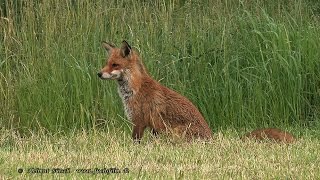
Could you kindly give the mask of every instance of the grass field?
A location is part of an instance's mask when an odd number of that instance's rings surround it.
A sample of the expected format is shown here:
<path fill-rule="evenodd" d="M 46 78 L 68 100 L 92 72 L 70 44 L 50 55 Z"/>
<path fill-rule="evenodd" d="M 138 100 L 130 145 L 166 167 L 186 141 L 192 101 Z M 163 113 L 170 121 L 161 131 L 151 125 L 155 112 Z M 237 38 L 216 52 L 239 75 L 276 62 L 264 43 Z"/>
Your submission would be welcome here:
<path fill-rule="evenodd" d="M 201 142 L 183 143 L 160 139 L 154 140 L 146 138 L 142 144 L 133 144 L 128 135 L 122 132 L 86 132 L 78 133 L 68 137 L 64 136 L 60 137 L 56 135 L 36 135 L 23 139 L 9 131 L 1 133 L 0 145 L 4 148 L 0 148 L 0 174 L 5 174 L 4 178 L 24 179 L 28 178 L 33 179 L 59 178 L 64 179 L 100 179 L 104 178 L 111 179 L 320 179 L 320 173 L 320 143 L 318 139 L 307 136 L 290 145 L 269 142 L 259 143 L 251 141 L 241 142 L 234 131 L 228 131 L 216 133 L 215 140 L 205 144 Z M 22 174 L 18 173 L 19 168 L 23 169 Z M 53 170 L 57 168 L 61 170 Z"/>
<path fill-rule="evenodd" d="M 152 177 L 162 178 L 169 177 L 178 179 L 214 176 L 225 178 L 233 177 L 254 178 L 319 178 L 320 171 L 315 165 L 319 160 L 317 156 L 319 147 L 320 83 L 320 3 L 316 0 L 226 0 L 216 1 L 164 0 L 160 1 L 110 0 L 99 0 L 92 2 L 88 0 L 44 1 L 40 0 L 20 1 L 0 1 L 0 127 L 2 136 L 0 150 L 0 173 L 10 177 L 24 177 L 28 174 L 17 174 L 17 167 L 67 167 L 74 168 L 110 167 L 114 166 L 122 168 L 127 166 L 130 170 L 129 174 L 119 176 L 112 174 L 107 177 L 143 178 Z M 120 99 L 116 91 L 116 82 L 100 81 L 96 74 L 105 62 L 106 54 L 100 44 L 102 40 L 113 42 L 118 45 L 125 38 L 140 54 L 151 75 L 163 84 L 188 97 L 200 110 L 214 132 L 218 136 L 218 140 L 205 145 L 197 143 L 179 145 L 160 141 L 133 145 L 129 139 L 131 124 L 125 117 Z M 295 144 L 290 146 L 251 143 L 242 143 L 237 139 L 238 135 L 259 127 L 276 127 L 288 130 L 301 139 Z M 75 177 L 80 174 L 71 173 L 60 177 Z M 89 175 L 80 175 L 85 179 Z"/>

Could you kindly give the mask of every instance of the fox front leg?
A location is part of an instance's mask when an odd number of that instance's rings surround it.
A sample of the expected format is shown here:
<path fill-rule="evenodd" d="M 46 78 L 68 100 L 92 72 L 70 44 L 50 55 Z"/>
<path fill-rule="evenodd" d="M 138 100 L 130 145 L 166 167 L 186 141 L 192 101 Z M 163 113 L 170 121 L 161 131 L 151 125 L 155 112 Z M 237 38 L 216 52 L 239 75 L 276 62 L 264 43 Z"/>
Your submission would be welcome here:
<path fill-rule="evenodd" d="M 132 137 L 134 141 L 135 142 L 140 143 L 142 137 L 145 129 L 147 127 L 139 125 L 134 125 L 133 130 Z"/>
<path fill-rule="evenodd" d="M 153 127 L 151 130 L 152 134 L 154 137 L 158 137 L 159 133 L 160 132 L 156 131 Z"/>

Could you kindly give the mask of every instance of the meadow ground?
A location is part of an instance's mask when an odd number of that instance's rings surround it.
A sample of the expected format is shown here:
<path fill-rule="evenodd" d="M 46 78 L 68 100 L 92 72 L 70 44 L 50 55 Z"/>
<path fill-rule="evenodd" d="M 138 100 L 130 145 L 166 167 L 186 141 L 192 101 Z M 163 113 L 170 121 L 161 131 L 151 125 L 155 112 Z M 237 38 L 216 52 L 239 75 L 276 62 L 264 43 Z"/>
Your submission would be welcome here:
<path fill-rule="evenodd" d="M 320 144 L 319 140 L 307 135 L 298 139 L 294 144 L 283 144 L 268 142 L 241 141 L 235 131 L 230 130 L 223 133 L 219 132 L 215 133 L 215 139 L 207 143 L 200 142 L 186 143 L 169 140 L 164 138 L 152 139 L 147 136 L 141 144 L 133 144 L 127 133 L 115 132 L 83 132 L 68 136 L 50 135 L 34 135 L 27 138 L 22 138 L 9 131 L 2 131 L 0 141 L 0 173 L 2 178 L 21 179 L 29 178 L 34 179 L 56 178 L 67 179 L 94 179 L 98 178 L 115 179 L 320 179 Z M 19 169 L 23 169 L 22 173 L 18 173 Z"/>
<path fill-rule="evenodd" d="M 6 178 L 45 178 L 49 177 L 83 179 L 101 177 L 122 179 L 127 178 L 183 179 L 187 178 L 220 179 L 236 178 L 251 179 L 319 179 L 320 99 L 320 2 L 315 0 L 173 0 L 138 1 L 134 0 L 81 0 L 77 1 L 31 0 L 27 1 L 0 1 L 0 172 L 0 176 Z M 127 40 L 140 54 L 150 74 L 157 80 L 187 97 L 198 107 L 216 136 L 215 140 L 207 144 L 197 142 L 189 144 L 146 139 L 142 144 L 134 145 L 129 137 L 131 124 L 124 116 L 123 108 L 114 82 L 101 81 L 96 74 L 105 63 L 106 54 L 100 44 L 102 40 L 119 44 L 123 39 Z M 300 138 L 293 145 L 247 142 L 243 143 L 238 139 L 239 135 L 250 130 L 264 127 L 275 127 L 288 130 Z M 78 173 L 76 169 L 99 168 L 114 168 L 129 170 L 129 173 L 91 174 Z M 56 168 L 70 169 L 70 174 L 26 174 L 29 168 Z M 18 168 L 23 168 L 23 172 L 19 175 Z"/>

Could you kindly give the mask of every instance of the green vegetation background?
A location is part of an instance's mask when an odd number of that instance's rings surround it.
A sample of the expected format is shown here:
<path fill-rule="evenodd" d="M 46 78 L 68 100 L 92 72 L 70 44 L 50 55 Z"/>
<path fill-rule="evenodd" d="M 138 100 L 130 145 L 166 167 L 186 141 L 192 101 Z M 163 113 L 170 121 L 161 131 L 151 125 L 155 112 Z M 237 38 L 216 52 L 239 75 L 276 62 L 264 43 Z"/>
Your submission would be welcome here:
<path fill-rule="evenodd" d="M 0 127 L 18 130 L 24 132 L 35 131 L 40 129 L 52 132 L 68 132 L 81 129 L 111 128 L 130 129 L 130 122 L 125 118 L 121 102 L 118 96 L 115 82 L 99 80 L 96 74 L 105 63 L 106 53 L 101 47 L 102 39 L 119 45 L 124 38 L 140 52 L 141 56 L 151 75 L 162 83 L 191 99 L 203 114 L 214 131 L 225 128 L 246 129 L 261 127 L 278 127 L 319 128 L 320 96 L 320 2 L 313 0 L 251 0 L 245 1 L 237 0 L 199 1 L 178 0 L 156 1 L 115 0 L 43 1 L 39 0 L 21 1 L 6 1 L 0 0 Z"/>

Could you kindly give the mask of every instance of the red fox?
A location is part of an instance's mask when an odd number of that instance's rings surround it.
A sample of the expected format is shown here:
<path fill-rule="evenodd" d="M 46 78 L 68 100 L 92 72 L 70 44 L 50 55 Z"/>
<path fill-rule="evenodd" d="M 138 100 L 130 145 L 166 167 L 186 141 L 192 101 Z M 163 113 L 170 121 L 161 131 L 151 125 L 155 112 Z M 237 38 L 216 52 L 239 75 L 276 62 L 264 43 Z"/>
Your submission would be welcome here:
<path fill-rule="evenodd" d="M 242 137 L 242 139 L 249 138 L 251 138 L 259 140 L 263 140 L 267 139 L 279 142 L 291 143 L 295 141 L 295 139 L 293 135 L 287 132 L 283 131 L 279 129 L 273 128 L 266 128 L 264 129 L 258 129 L 246 134 Z"/>
<path fill-rule="evenodd" d="M 106 49 L 109 55 L 106 64 L 98 74 L 101 79 L 109 79 L 116 80 L 118 84 L 118 90 L 123 102 L 126 115 L 133 123 L 133 129 L 132 138 L 139 143 L 146 128 L 150 128 L 153 134 L 156 135 L 163 132 L 173 133 L 185 138 L 188 139 L 198 138 L 203 139 L 210 139 L 212 135 L 210 128 L 200 112 L 187 98 L 172 90 L 162 85 L 151 77 L 148 73 L 137 52 L 124 40 L 121 48 L 117 48 L 113 45 L 106 42 L 102 42 L 102 46 Z"/>

